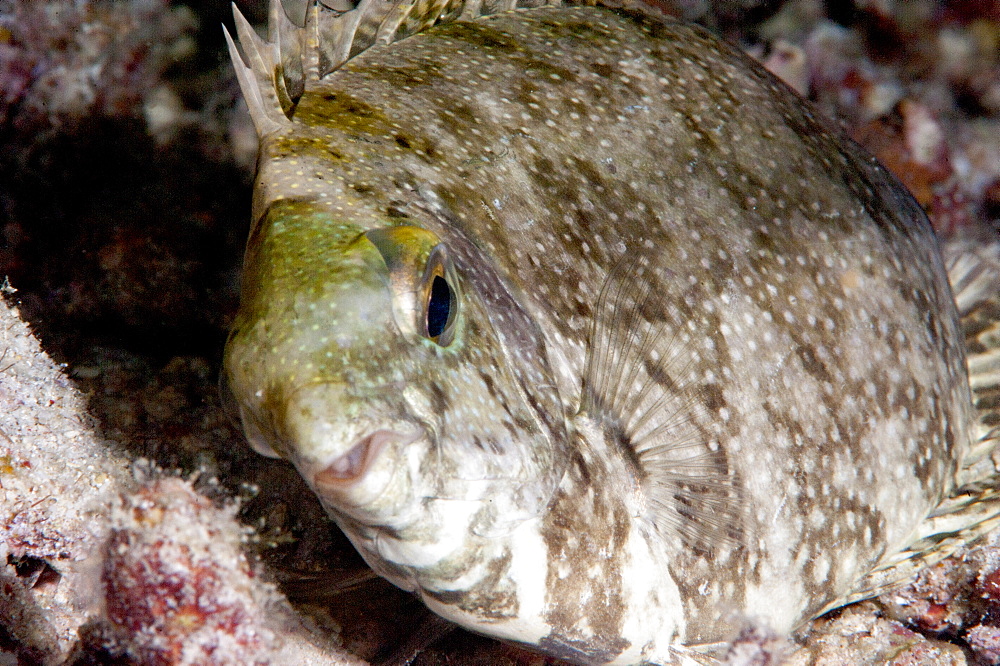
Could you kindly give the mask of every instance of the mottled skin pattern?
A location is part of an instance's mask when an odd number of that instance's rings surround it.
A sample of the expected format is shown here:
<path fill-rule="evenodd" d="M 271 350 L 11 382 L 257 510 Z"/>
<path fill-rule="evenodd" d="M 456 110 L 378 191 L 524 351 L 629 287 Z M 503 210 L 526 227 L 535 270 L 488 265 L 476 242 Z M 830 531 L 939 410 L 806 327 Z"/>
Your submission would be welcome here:
<path fill-rule="evenodd" d="M 476 630 L 531 644 L 581 663 L 672 662 L 694 646 L 724 641 L 750 616 L 785 632 L 836 603 L 884 557 L 901 549 L 923 517 L 948 493 L 969 440 L 970 398 L 954 305 L 932 232 L 917 205 L 874 160 L 817 121 L 800 100 L 740 53 L 697 28 L 599 8 L 541 8 L 438 26 L 394 45 L 373 47 L 305 91 L 287 128 L 263 139 L 241 311 L 227 350 L 226 370 L 250 437 L 293 461 L 374 568 L 404 588 L 419 590 L 431 608 Z M 615 398 L 583 387 L 588 352 L 620 332 L 626 305 L 600 296 L 610 280 L 643 280 L 656 295 L 655 308 L 635 309 L 668 331 L 624 379 L 627 393 L 652 380 L 705 460 L 703 490 L 664 494 L 666 506 L 650 506 L 658 480 L 649 463 L 671 458 L 670 430 L 658 440 L 666 449 L 653 455 L 627 433 L 635 417 L 615 413 Z M 415 333 L 378 251 L 362 233 L 391 225 L 420 226 L 443 244 L 460 310 L 453 344 L 441 347 Z M 325 489 L 315 475 L 356 441 L 380 428 L 418 438 L 386 444 L 356 487 Z M 697 510 L 703 493 L 723 509 L 712 518 Z M 614 352 L 598 370 L 625 373 Z M 630 268 L 640 257 L 652 264 L 641 276 Z M 660 353 L 684 360 L 668 367 Z"/>

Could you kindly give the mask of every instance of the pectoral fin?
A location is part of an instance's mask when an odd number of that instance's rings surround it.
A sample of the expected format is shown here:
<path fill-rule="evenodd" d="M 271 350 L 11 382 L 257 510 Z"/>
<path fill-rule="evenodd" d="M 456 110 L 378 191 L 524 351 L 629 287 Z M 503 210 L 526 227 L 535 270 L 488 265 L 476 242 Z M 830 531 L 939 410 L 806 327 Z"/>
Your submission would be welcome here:
<path fill-rule="evenodd" d="M 740 541 L 743 537 L 740 494 L 725 455 L 706 428 L 713 418 L 711 389 L 693 372 L 695 349 L 687 321 L 675 300 L 684 281 L 667 269 L 658 266 L 653 252 L 628 252 L 606 279 L 597 304 L 586 364 L 581 412 L 601 423 L 612 441 L 616 441 L 634 459 L 647 506 L 646 517 L 666 538 L 679 538 L 687 545 L 709 551 L 722 542 Z"/>

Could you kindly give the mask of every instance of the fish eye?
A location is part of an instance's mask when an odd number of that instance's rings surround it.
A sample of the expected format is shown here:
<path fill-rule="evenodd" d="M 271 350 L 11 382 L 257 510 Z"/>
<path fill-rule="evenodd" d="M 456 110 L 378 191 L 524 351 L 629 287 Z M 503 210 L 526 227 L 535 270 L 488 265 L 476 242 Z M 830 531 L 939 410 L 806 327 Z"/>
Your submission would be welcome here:
<path fill-rule="evenodd" d="M 393 293 L 394 315 L 397 324 L 405 335 L 416 335 L 427 339 L 442 347 L 447 347 L 453 342 L 461 301 L 461 289 L 446 247 L 434 233 L 413 225 L 400 225 L 372 229 L 362 234 L 379 253 L 388 271 L 389 287 Z"/>
<path fill-rule="evenodd" d="M 444 273 L 444 265 L 432 261 L 433 268 L 429 272 L 424 302 L 423 332 L 424 336 L 442 347 L 448 346 L 454 338 L 454 326 L 458 305 L 456 295 Z"/>
<path fill-rule="evenodd" d="M 428 337 L 432 339 L 439 339 L 446 327 L 452 307 L 452 293 L 446 279 L 436 275 L 433 280 L 430 295 L 426 308 L 427 312 L 426 319 L 426 332 Z"/>

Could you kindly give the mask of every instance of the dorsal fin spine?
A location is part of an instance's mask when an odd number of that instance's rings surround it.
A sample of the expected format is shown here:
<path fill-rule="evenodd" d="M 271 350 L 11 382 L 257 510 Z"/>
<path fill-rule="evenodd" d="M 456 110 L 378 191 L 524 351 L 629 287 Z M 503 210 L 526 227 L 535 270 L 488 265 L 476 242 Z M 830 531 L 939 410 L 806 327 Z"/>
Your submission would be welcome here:
<path fill-rule="evenodd" d="M 262 137 L 278 130 L 288 123 L 307 82 L 317 80 L 336 70 L 353 57 L 376 44 L 391 44 L 442 21 L 470 20 L 521 7 L 576 5 L 593 5 L 597 0 L 361 0 L 352 10 L 340 11 L 315 0 L 306 0 L 304 7 L 297 6 L 295 13 L 304 15 L 304 27 L 287 15 L 281 0 L 269 0 L 268 40 L 261 39 L 233 3 L 233 10 L 237 35 L 242 55 L 228 31 L 224 29 L 232 61 L 258 135 Z"/>
<path fill-rule="evenodd" d="M 270 0 L 269 10 L 268 39 L 277 58 L 276 62 L 280 65 L 280 69 L 273 69 L 271 75 L 283 114 L 289 119 L 293 113 L 296 105 L 304 90 L 304 63 L 302 43 L 307 30 L 299 27 L 289 19 L 280 0 Z"/>
<path fill-rule="evenodd" d="M 241 55 L 228 30 L 224 28 L 225 36 L 236 74 L 258 136 L 263 136 L 278 130 L 288 120 L 281 106 L 274 81 L 277 59 L 277 49 L 275 44 L 263 41 L 233 3 L 233 11 L 237 36 L 243 51 Z"/>

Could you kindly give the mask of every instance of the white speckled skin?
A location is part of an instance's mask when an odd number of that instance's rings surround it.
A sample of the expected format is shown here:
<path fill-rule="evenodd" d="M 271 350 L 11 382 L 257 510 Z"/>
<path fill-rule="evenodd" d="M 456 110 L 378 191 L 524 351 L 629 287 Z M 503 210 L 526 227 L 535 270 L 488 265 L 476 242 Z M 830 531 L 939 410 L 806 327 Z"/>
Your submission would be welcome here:
<path fill-rule="evenodd" d="M 309 82 L 290 120 L 262 138 L 252 237 L 248 245 L 242 307 L 226 351 L 226 371 L 248 431 L 294 462 L 374 569 L 402 587 L 419 591 L 431 609 L 465 626 L 580 663 L 677 663 L 698 657 L 698 646 L 727 640 L 748 617 L 784 632 L 839 602 L 880 562 L 907 545 L 920 521 L 953 489 L 956 470 L 970 444 L 971 404 L 957 315 L 933 234 L 921 210 L 890 176 L 851 142 L 827 129 L 791 92 L 738 52 L 697 28 L 603 8 L 537 8 L 437 26 L 396 44 L 373 46 L 321 80 Z M 419 226 L 446 249 L 448 276 L 459 299 L 454 342 L 442 347 L 418 334 L 385 254 L 364 233 L 391 225 Z M 360 481 L 332 492 L 317 486 L 316 475 L 368 433 L 381 429 L 418 438 L 382 449 Z M 636 352 L 616 351 L 635 323 L 654 327 L 654 342 Z M 620 376 L 624 396 L 644 395 L 632 415 L 599 379 Z M 649 286 L 651 301 L 609 297 L 615 284 Z M 645 414 L 672 421 L 653 437 L 639 426 Z"/>

